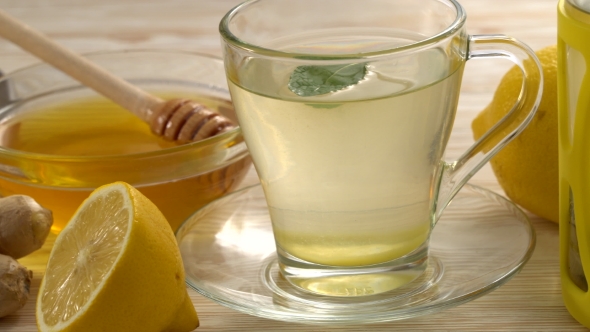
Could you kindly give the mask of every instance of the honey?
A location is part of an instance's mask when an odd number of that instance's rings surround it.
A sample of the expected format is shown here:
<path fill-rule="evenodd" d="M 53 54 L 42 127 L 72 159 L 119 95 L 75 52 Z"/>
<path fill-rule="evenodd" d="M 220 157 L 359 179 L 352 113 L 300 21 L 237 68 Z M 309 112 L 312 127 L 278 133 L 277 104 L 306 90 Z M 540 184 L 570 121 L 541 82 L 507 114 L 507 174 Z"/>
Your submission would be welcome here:
<path fill-rule="evenodd" d="M 248 157 L 237 157 L 230 162 L 220 163 L 218 155 L 223 154 L 222 150 L 240 143 L 239 138 L 221 139 L 217 143 L 191 147 L 179 146 L 152 133 L 148 125 L 132 114 L 108 100 L 97 97 L 84 97 L 34 108 L 3 118 L 0 127 L 0 146 L 18 152 L 26 152 L 34 161 L 27 164 L 16 158 L 9 163 L 4 160 L 0 167 L 14 176 L 0 176 L 0 195 L 24 194 L 32 197 L 43 206 L 52 210 L 54 217 L 53 232 L 58 233 L 66 224 L 82 201 L 98 186 L 119 180 L 131 183 L 157 205 L 174 229 L 194 211 L 205 204 L 231 190 L 242 180 L 250 163 Z M 189 96 L 193 100 L 202 103 L 213 110 L 222 109 L 231 109 L 231 103 L 225 100 L 202 96 Z M 80 156 L 84 162 L 76 162 Z M 202 165 L 208 163 L 214 166 Z"/>

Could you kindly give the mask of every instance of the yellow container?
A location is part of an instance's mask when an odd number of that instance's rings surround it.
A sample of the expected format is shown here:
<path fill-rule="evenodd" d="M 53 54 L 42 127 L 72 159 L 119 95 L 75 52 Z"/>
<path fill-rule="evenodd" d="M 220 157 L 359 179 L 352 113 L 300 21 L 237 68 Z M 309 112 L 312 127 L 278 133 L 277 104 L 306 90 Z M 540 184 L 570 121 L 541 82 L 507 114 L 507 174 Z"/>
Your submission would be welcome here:
<path fill-rule="evenodd" d="M 560 211 L 559 229 L 560 233 L 560 269 L 564 302 L 571 315 L 582 324 L 590 329 L 590 294 L 587 289 L 590 275 L 590 68 L 590 0 L 560 0 L 558 10 L 558 87 L 559 109 L 559 145 L 560 195 L 559 201 Z"/>

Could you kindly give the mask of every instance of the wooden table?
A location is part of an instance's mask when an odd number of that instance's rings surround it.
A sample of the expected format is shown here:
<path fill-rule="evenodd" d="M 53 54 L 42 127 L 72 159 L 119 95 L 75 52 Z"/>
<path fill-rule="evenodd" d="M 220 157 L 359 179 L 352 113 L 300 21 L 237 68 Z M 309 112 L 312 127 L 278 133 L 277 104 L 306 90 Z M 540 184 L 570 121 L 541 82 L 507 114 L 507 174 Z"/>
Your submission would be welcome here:
<path fill-rule="evenodd" d="M 394 323 L 340 327 L 311 326 L 279 322 L 249 316 L 223 307 L 191 291 L 191 297 L 201 319 L 200 331 L 322 331 L 333 330 L 356 331 L 387 331 L 391 330 L 412 331 L 476 331 L 584 331 L 583 327 L 571 318 L 564 306 L 561 295 L 558 265 L 558 227 L 554 223 L 531 216 L 537 233 L 537 245 L 535 253 L 522 272 L 500 288 L 472 302 L 432 315 Z M 238 0 L 87 0 L 0 0 L 0 8 L 44 32 L 54 39 L 79 52 L 113 49 L 167 48 L 195 51 L 217 55 L 221 54 L 217 25 L 223 14 L 239 2 Z M 471 34 L 502 33 L 518 38 L 536 49 L 556 43 L 556 12 L 557 0 L 462 0 L 468 15 L 467 25 Z M 473 142 L 470 127 L 471 120 L 489 101 L 500 78 L 510 65 L 499 61 L 491 63 L 471 61 L 466 66 L 459 109 L 447 156 L 454 159 Z M 52 236 L 44 248 L 20 261 L 35 272 L 31 297 L 25 308 L 14 314 L 0 319 L 0 331 L 35 331 L 34 302 L 53 238 Z M 10 43 L 0 40 L 0 69 L 9 72 L 37 61 Z M 470 182 L 503 193 L 489 167 L 485 167 Z M 251 172 L 248 183 L 256 182 L 255 173 Z"/>

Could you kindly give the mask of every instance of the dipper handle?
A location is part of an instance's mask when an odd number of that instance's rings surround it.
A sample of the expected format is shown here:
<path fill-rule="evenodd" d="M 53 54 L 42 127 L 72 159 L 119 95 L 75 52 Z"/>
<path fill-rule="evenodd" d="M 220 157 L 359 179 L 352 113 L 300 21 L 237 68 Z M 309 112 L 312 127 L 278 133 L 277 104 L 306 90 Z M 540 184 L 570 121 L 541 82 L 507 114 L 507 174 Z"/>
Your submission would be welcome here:
<path fill-rule="evenodd" d="M 0 36 L 10 41 L 49 64 L 128 110 L 150 125 L 153 132 L 170 140 L 174 140 L 180 143 L 203 139 L 234 128 L 234 124 L 228 119 L 200 104 L 183 99 L 165 101 L 149 93 L 110 73 L 96 64 L 53 41 L 39 32 L 19 21 L 0 10 Z"/>
<path fill-rule="evenodd" d="M 136 115 L 146 122 L 150 121 L 153 112 L 163 104 L 163 100 L 151 95 L 139 88 L 112 74 L 83 57 L 53 41 L 39 32 L 11 17 L 0 9 L 0 36 L 10 41 L 92 89 L 103 95 Z"/>

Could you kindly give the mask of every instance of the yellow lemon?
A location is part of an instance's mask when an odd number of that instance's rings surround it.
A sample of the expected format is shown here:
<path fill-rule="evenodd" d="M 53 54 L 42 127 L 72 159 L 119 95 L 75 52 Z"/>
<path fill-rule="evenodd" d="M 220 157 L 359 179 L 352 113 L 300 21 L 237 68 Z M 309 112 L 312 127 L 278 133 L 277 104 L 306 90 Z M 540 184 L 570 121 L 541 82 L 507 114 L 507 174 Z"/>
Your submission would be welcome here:
<path fill-rule="evenodd" d="M 558 223 L 558 131 L 557 96 L 557 53 L 556 46 L 552 45 L 536 52 L 542 65 L 544 78 L 542 99 L 536 115 L 526 129 L 495 156 L 491 160 L 491 166 L 500 184 L 509 198 L 524 208 L 541 217 Z M 511 109 L 517 99 L 522 83 L 522 73 L 518 67 L 514 67 L 505 74 L 498 87 L 491 102 L 473 121 L 472 128 L 476 141 Z"/>
<path fill-rule="evenodd" d="M 184 279 L 184 269 L 174 235 L 168 223 L 156 206 L 138 191 L 126 183 L 118 182 L 97 188 L 82 204 L 56 240 L 48 261 L 46 272 L 40 287 L 36 308 L 37 324 L 40 331 L 126 331 L 192 331 L 199 325 L 197 315 L 188 295 Z"/>

